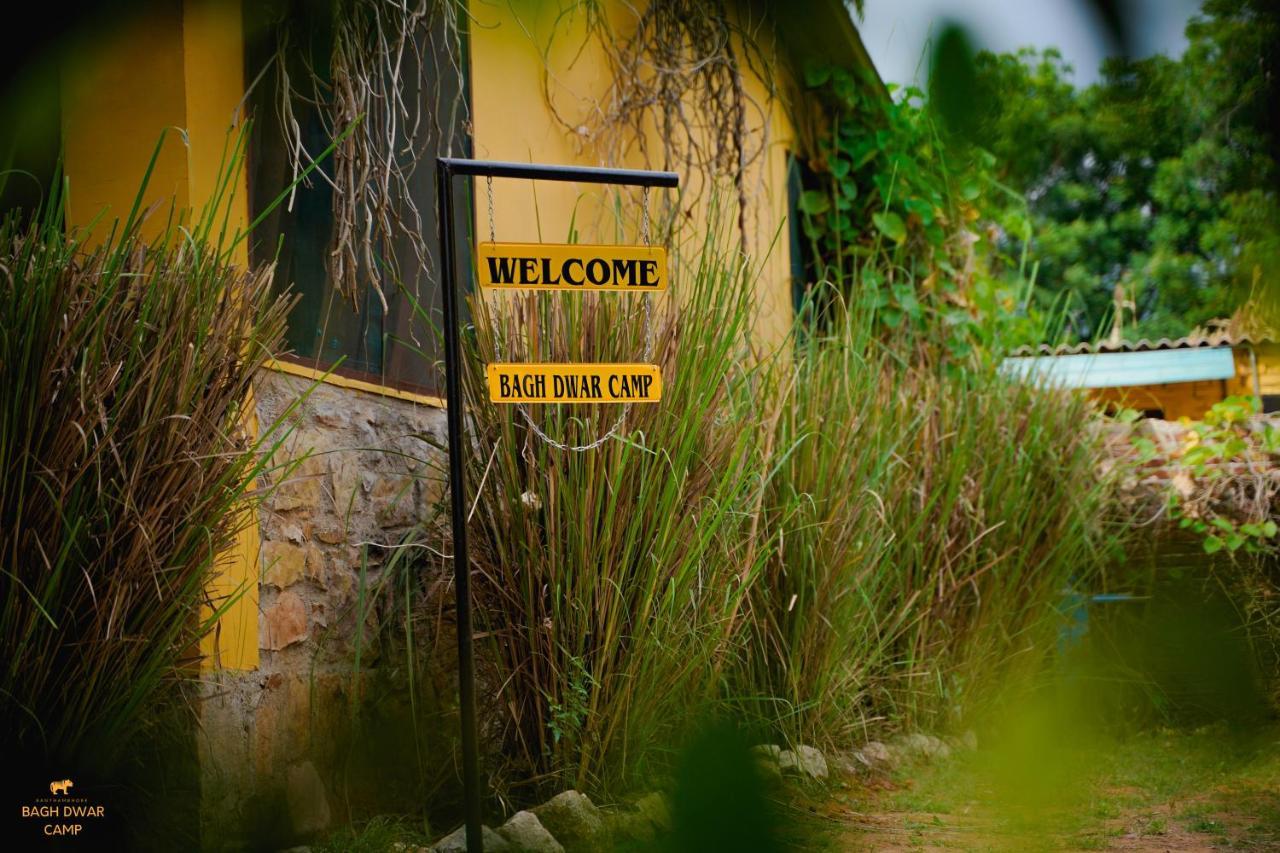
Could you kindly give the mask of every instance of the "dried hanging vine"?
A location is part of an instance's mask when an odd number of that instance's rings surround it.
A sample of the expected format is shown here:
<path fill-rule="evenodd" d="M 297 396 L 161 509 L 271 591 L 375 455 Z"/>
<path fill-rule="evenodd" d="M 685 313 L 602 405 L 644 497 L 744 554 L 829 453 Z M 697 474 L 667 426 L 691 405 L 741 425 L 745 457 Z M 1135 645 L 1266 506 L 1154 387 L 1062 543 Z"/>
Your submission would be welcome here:
<path fill-rule="evenodd" d="M 771 108 L 775 92 L 774 75 L 768 71 L 773 50 L 763 48 L 761 34 L 769 31 L 762 21 L 742 20 L 745 11 L 731 16 L 724 0 L 653 0 L 639 9 L 625 4 L 629 33 L 620 33 L 598 0 L 585 0 L 562 13 L 544 49 L 543 93 L 550 110 L 562 126 L 595 148 L 608 165 L 621 165 L 631 149 L 639 150 L 647 167 L 732 180 L 738 206 L 738 232 L 744 253 L 749 245 L 749 219 L 755 194 L 748 177 L 768 151 Z M 550 57 L 557 35 L 555 30 L 577 12 L 586 13 L 587 41 L 595 40 L 607 61 L 609 88 L 576 119 L 558 104 Z M 767 91 L 763 102 L 749 94 L 743 80 L 746 72 L 763 82 Z M 662 147 L 658 153 L 650 149 L 655 135 Z"/>
<path fill-rule="evenodd" d="M 329 256 L 330 277 L 336 289 L 355 304 L 365 282 L 374 289 L 386 310 L 385 286 L 405 272 L 398 265 L 411 262 L 428 273 L 431 257 L 414 188 L 414 176 L 424 152 L 447 151 L 458 127 L 469 125 L 469 110 L 460 85 L 441 85 L 444 80 L 461 81 L 463 49 L 458 21 L 466 10 L 458 0 L 334 0 L 331 56 L 318 58 L 328 67 L 328 74 L 317 71 L 317 57 L 308 58 L 306 80 L 296 81 L 290 75 L 291 30 L 296 21 L 286 16 L 278 24 L 275 63 L 279 87 L 278 110 L 295 179 L 320 152 L 308 150 L 294 106 L 305 101 L 319 110 L 328 140 L 351 129 L 316 173 L 332 186 L 334 225 Z"/>

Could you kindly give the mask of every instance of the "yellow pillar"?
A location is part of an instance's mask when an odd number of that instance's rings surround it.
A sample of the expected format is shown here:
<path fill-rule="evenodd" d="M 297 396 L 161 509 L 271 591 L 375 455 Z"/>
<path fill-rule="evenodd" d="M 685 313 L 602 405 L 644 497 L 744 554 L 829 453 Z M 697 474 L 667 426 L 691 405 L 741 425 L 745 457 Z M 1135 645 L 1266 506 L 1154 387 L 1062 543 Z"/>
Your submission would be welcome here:
<path fill-rule="evenodd" d="M 160 205 L 142 233 L 153 235 L 161 232 L 171 210 L 189 220 L 210 204 L 221 185 L 229 235 L 246 226 L 248 219 L 247 177 L 240 171 L 229 184 L 221 182 L 225 157 L 237 140 L 244 87 L 242 22 L 239 4 L 233 0 L 176 0 L 147 7 L 146 14 L 121 23 L 116 31 L 100 34 L 66 66 L 63 78 L 63 142 L 65 170 L 69 180 L 68 226 L 86 226 L 101 216 L 100 234 L 115 220 L 128 216 L 160 134 L 166 134 L 143 203 Z M 252 669 L 258 666 L 258 574 L 259 531 L 256 516 L 239 519 L 242 531 L 234 547 L 220 556 L 210 595 L 215 604 L 235 598 L 201 647 L 205 667 Z M 232 257 L 235 264 L 248 265 L 247 248 L 242 242 Z M 245 428 L 256 431 L 256 422 L 248 422 Z"/>

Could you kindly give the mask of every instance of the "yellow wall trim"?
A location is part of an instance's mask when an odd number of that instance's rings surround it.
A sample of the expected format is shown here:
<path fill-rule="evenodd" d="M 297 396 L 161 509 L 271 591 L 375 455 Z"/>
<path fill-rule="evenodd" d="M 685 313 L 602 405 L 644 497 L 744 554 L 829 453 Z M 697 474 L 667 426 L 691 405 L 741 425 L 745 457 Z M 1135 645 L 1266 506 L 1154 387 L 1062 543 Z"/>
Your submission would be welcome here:
<path fill-rule="evenodd" d="M 283 360 L 271 359 L 264 365 L 269 369 L 321 382 L 339 387 L 439 408 L 446 408 L 446 401 L 439 397 L 415 393 L 341 375 Z"/>

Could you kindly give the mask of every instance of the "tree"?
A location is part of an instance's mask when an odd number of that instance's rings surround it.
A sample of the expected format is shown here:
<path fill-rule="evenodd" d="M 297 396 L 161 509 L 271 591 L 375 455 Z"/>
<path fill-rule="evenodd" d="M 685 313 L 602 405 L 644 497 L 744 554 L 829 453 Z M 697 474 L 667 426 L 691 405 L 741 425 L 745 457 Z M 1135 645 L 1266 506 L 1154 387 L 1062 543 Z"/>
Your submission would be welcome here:
<path fill-rule="evenodd" d="M 1030 254 L 1040 261 L 1037 297 L 1044 305 L 1065 300 L 1071 332 L 1084 339 L 1105 332 L 1118 305 L 1124 306 L 1121 328 L 1125 337 L 1179 336 L 1210 320 L 1229 315 L 1257 277 L 1265 247 L 1274 245 L 1277 220 L 1273 68 L 1280 23 L 1273 0 L 1209 0 L 1186 28 L 1189 45 L 1183 57 L 1113 58 L 1104 63 L 1101 82 L 1081 90 L 1070 84 L 1070 69 L 1056 50 L 977 54 L 976 65 L 977 102 L 986 105 L 976 135 L 994 154 L 999 178 L 1027 198 L 1034 228 Z"/>

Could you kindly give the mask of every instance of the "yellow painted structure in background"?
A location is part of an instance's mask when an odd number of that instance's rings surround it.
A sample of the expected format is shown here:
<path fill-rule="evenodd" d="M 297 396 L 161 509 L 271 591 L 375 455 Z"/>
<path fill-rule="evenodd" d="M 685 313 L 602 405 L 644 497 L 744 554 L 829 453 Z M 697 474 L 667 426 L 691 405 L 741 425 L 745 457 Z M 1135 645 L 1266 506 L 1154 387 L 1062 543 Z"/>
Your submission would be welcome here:
<path fill-rule="evenodd" d="M 63 69 L 63 112 L 64 168 L 69 181 L 68 227 L 83 227 L 100 218 L 95 234 L 105 234 L 112 221 L 127 218 L 158 142 L 164 135 L 143 203 L 156 208 L 142 229 L 145 236 L 163 233 L 170 213 L 189 218 L 188 209 L 200 210 L 212 203 L 228 148 L 234 144 L 244 90 L 242 25 L 239 5 L 212 0 L 186 0 L 182 3 L 158 4 L 114 31 L 101 33 Z M 236 547 L 218 557 L 218 571 L 208 593 L 215 607 L 226 605 L 216 630 L 201 643 L 204 665 L 232 669 L 255 669 L 259 661 L 258 624 L 259 530 L 256 518 L 242 518 Z M 248 192 L 244 173 L 237 175 L 221 205 L 229 206 L 228 233 L 244 228 L 248 221 Z M 231 259 L 247 267 L 247 247 L 242 242 Z"/>
<path fill-rule="evenodd" d="M 1091 398 L 1105 405 L 1142 411 L 1160 410 L 1166 420 L 1176 420 L 1183 417 L 1198 420 L 1215 404 L 1231 396 L 1280 395 L 1280 343 L 1253 344 L 1233 347 L 1235 375 L 1230 379 L 1092 389 L 1089 393 Z"/>

